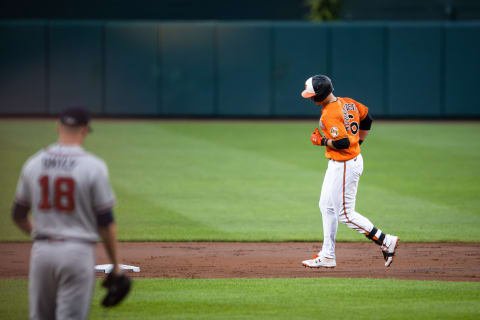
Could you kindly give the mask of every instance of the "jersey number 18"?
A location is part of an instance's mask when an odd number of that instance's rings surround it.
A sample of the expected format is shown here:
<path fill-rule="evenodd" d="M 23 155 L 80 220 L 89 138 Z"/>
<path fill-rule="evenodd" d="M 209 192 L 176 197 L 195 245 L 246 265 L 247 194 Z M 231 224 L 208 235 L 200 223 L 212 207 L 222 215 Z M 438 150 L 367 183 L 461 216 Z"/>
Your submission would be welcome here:
<path fill-rule="evenodd" d="M 74 194 L 75 184 L 73 179 L 69 177 L 57 177 L 54 181 L 53 205 L 56 210 L 60 212 L 69 212 L 73 211 L 75 207 L 75 203 Z M 45 175 L 40 178 L 39 181 L 42 190 L 41 195 L 42 193 L 41 201 L 39 205 L 39 209 L 44 210 L 48 210 L 52 209 L 52 204 L 50 200 L 50 193 L 49 176 Z"/>

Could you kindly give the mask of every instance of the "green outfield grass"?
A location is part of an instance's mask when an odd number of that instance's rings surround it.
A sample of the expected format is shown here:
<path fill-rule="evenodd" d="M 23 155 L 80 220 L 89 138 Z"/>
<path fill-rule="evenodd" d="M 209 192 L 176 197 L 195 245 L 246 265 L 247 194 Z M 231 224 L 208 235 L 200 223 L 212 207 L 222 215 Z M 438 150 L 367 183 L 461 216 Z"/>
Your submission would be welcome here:
<path fill-rule="evenodd" d="M 94 132 L 87 141 L 86 148 L 104 158 L 109 165 L 112 183 L 118 198 L 116 213 L 121 240 L 176 241 L 184 240 L 297 241 L 316 241 L 322 239 L 322 226 L 318 200 L 326 163 L 322 148 L 312 146 L 308 137 L 317 123 L 313 120 L 309 122 L 259 122 L 133 121 L 97 121 L 93 123 Z M 398 234 L 403 241 L 480 241 L 480 123 L 401 123 L 379 122 L 374 125 L 370 136 L 362 147 L 365 167 L 357 196 L 357 209 L 385 232 Z M 23 162 L 33 153 L 55 140 L 55 121 L 0 120 L 1 169 L 0 202 L 0 241 L 27 240 L 10 222 L 9 213 L 17 179 Z M 337 240 L 342 241 L 363 241 L 364 237 L 340 225 Z"/>
<path fill-rule="evenodd" d="M 187 279 L 136 279 L 133 289 L 128 298 L 119 306 L 113 309 L 106 310 L 100 307 L 100 300 L 106 292 L 97 284 L 90 319 L 287 319 L 476 319 L 480 318 L 480 283 L 394 280 L 372 279 L 336 279 L 322 278 L 308 279 L 225 279 L 209 280 Z M 0 307 L 3 319 L 27 319 L 28 310 L 27 280 L 0 279 Z"/>

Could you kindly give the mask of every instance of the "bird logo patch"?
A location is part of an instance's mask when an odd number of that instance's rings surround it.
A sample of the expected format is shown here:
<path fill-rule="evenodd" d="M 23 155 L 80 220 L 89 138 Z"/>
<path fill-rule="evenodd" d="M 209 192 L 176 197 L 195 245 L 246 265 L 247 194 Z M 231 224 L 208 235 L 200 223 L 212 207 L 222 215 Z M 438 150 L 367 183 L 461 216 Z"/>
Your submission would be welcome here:
<path fill-rule="evenodd" d="M 337 137 L 339 133 L 338 129 L 337 127 L 333 127 L 330 129 L 330 133 L 333 138 Z"/>

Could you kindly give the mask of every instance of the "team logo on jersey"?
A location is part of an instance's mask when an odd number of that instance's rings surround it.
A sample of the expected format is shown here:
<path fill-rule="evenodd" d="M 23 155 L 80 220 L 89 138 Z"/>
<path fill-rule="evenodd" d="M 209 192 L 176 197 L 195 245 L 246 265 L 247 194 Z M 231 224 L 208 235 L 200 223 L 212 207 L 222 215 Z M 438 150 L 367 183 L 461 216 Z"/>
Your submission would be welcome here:
<path fill-rule="evenodd" d="M 339 133 L 339 131 L 337 127 L 333 127 L 330 129 L 330 133 L 333 138 L 337 137 Z"/>

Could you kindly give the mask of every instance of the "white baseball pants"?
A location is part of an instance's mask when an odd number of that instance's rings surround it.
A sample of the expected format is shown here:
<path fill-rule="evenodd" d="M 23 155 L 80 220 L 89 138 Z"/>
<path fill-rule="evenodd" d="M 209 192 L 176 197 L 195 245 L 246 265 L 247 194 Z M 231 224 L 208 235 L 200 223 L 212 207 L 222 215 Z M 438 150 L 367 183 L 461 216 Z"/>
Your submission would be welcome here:
<path fill-rule="evenodd" d="M 335 258 L 335 244 L 338 225 L 338 221 L 363 234 L 368 234 L 373 228 L 372 222 L 361 214 L 355 211 L 355 206 L 358 183 L 363 170 L 363 159 L 360 153 L 356 158 L 344 162 L 331 160 L 329 161 L 327 170 L 323 182 L 319 204 L 323 222 L 324 240 L 321 253 L 324 257 L 331 258 Z"/>

